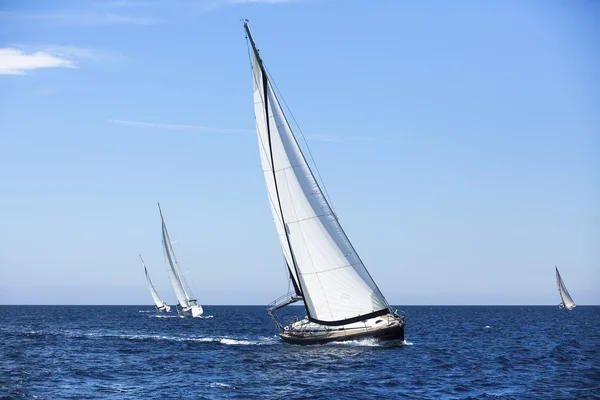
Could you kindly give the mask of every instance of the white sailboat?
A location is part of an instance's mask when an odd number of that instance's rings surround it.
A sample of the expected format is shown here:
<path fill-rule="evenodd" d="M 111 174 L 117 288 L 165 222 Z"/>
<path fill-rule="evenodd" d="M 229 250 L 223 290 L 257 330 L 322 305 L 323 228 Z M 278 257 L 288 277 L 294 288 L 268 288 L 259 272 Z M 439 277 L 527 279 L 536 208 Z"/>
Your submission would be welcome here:
<path fill-rule="evenodd" d="M 311 344 L 368 337 L 404 340 L 404 318 L 392 310 L 369 273 L 346 235 L 317 182 L 298 144 L 279 102 L 250 31 L 247 19 L 244 25 L 250 44 L 254 95 L 254 108 L 261 160 L 272 213 L 294 291 L 279 298 L 269 305 L 268 312 L 276 323 L 283 341 L 299 344 Z M 275 315 L 276 310 L 298 301 L 303 301 L 307 316 L 284 326 Z"/>
<path fill-rule="evenodd" d="M 146 267 L 141 255 L 139 256 L 144 268 L 146 278 L 152 298 L 154 302 L 156 310 L 159 312 L 170 312 L 170 306 L 161 300 L 150 278 Z"/>
<path fill-rule="evenodd" d="M 178 313 L 184 316 L 199 317 L 203 315 L 203 309 L 191 295 L 191 291 L 186 283 L 175 256 L 160 206 L 160 204 L 158 204 L 162 225 L 162 242 L 169 275 L 174 292 L 178 301 L 177 309 Z"/>
<path fill-rule="evenodd" d="M 557 266 L 555 266 L 557 284 L 559 293 L 562 301 L 559 305 L 559 309 L 573 310 L 576 306 L 569 293 L 564 283 L 558 270 Z"/>

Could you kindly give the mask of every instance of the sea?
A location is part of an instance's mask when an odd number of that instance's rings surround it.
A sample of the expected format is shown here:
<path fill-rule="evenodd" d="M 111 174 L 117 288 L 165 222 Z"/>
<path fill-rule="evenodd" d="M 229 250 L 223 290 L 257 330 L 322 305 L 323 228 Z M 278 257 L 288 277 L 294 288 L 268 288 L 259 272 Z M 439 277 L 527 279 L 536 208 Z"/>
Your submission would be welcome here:
<path fill-rule="evenodd" d="M 282 342 L 264 306 L 205 306 L 204 318 L 182 318 L 175 314 L 157 314 L 151 306 L 0 306 L 0 399 L 388 399 L 600 399 L 600 306 L 578 306 L 574 311 L 563 311 L 554 306 L 419 306 L 397 307 L 406 314 L 406 342 L 350 341 L 308 346 L 293 345 Z M 303 307 L 288 307 L 284 318 L 303 315 Z"/>

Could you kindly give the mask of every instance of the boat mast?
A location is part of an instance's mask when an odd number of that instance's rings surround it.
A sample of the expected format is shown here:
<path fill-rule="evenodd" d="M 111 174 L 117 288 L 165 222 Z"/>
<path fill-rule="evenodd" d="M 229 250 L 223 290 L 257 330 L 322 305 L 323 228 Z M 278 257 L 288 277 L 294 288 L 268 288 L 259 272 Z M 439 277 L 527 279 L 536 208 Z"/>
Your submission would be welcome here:
<path fill-rule="evenodd" d="M 290 273 L 294 287 L 297 293 L 304 298 L 302 286 L 300 280 L 300 274 L 291 244 L 287 227 L 283 213 L 283 209 L 281 203 L 274 164 L 273 152 L 271 142 L 271 135 L 269 119 L 268 97 L 268 80 L 266 71 L 258 50 L 254 41 L 248 25 L 248 20 L 244 20 L 244 26 L 254 54 L 260 66 L 262 78 L 263 96 L 263 101 L 264 105 L 269 149 L 269 154 L 276 195 L 283 228 L 293 265 L 294 270 L 297 278 L 297 285 Z M 305 302 L 305 308 L 308 316 L 310 316 L 308 308 Z"/>

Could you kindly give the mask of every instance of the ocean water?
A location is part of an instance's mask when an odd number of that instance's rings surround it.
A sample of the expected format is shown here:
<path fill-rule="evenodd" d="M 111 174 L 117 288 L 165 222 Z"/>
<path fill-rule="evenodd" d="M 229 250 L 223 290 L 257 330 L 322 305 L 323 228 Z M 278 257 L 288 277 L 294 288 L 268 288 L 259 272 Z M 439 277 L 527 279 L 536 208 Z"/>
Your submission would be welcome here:
<path fill-rule="evenodd" d="M 406 343 L 386 344 L 371 340 L 343 342 L 312 346 L 289 345 L 281 341 L 263 306 L 205 306 L 205 319 L 180 318 L 175 314 L 157 314 L 149 306 L 0 306 L 0 399 L 376 399 L 391 398 L 424 399 L 452 398 L 465 399 L 600 399 L 600 307 L 582 306 L 571 312 L 561 311 L 556 307 L 517 306 L 505 307 L 477 307 L 415 306 L 403 308 L 407 315 Z M 302 314 L 302 307 L 289 307 L 288 314 Z"/>

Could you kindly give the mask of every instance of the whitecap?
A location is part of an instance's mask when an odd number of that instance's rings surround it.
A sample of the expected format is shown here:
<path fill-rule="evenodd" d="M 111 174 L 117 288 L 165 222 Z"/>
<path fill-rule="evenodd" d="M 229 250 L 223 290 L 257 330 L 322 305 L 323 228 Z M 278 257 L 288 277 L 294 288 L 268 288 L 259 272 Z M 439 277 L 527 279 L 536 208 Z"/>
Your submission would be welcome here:
<path fill-rule="evenodd" d="M 211 387 L 224 388 L 228 388 L 232 386 L 226 383 L 216 382 L 214 382 L 209 385 Z"/>
<path fill-rule="evenodd" d="M 246 340 L 239 340 L 227 338 L 223 338 L 218 341 L 222 344 L 231 345 L 254 345 L 258 344 L 258 342 Z"/>

